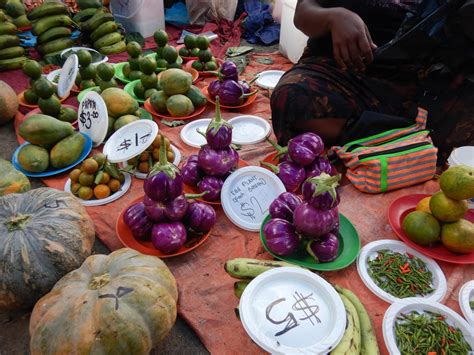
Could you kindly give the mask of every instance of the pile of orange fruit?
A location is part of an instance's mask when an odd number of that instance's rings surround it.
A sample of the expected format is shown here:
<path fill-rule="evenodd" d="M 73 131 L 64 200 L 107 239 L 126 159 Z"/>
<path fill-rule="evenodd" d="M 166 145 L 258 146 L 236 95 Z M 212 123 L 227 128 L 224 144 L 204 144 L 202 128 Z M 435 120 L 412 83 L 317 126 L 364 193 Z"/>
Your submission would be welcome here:
<path fill-rule="evenodd" d="M 127 162 L 129 166 L 134 168 L 138 172 L 147 174 L 155 163 L 159 162 L 160 147 L 162 143 L 161 135 L 158 135 L 154 140 L 152 144 L 142 153 L 138 156 L 132 159 Z M 171 143 L 169 139 L 165 137 L 164 142 L 166 149 L 167 160 L 172 163 L 175 159 L 175 155 L 171 147 Z"/>

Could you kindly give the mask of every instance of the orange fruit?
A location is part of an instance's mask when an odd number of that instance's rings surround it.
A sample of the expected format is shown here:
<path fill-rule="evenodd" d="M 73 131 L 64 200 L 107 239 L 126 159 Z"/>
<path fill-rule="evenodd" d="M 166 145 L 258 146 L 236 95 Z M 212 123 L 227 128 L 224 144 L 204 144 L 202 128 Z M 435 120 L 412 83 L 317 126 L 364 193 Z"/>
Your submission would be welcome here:
<path fill-rule="evenodd" d="M 71 191 L 74 195 L 78 195 L 77 194 L 81 186 L 80 183 L 76 182 L 72 182 L 71 187 Z"/>
<path fill-rule="evenodd" d="M 450 198 L 456 200 L 462 200 L 467 199 L 474 198 L 474 168 L 472 167 L 460 165 L 450 168 L 443 173 L 440 178 L 440 186 L 442 191 Z"/>
<path fill-rule="evenodd" d="M 161 143 L 161 135 L 157 135 L 152 143 L 152 146 L 158 148 L 160 147 Z"/>
<path fill-rule="evenodd" d="M 429 245 L 438 241 L 439 240 L 441 228 L 439 222 L 429 213 L 421 211 L 413 211 L 406 216 L 402 224 L 402 228 L 409 238 L 409 239 L 418 244 L 423 245 Z"/>
<path fill-rule="evenodd" d="M 78 197 L 84 200 L 90 200 L 93 196 L 93 192 L 91 188 L 86 186 L 81 186 L 78 191 Z"/>
<path fill-rule="evenodd" d="M 99 183 L 102 184 L 107 184 L 110 180 L 110 176 L 107 172 L 103 172 L 103 174 L 102 178 Z"/>
<path fill-rule="evenodd" d="M 431 198 L 431 196 L 428 196 L 419 201 L 419 202 L 416 207 L 416 211 L 422 211 L 426 212 L 431 213 L 430 207 L 429 206 Z"/>
<path fill-rule="evenodd" d="M 158 148 L 154 148 L 152 152 L 153 160 L 155 161 L 159 161 L 160 149 Z"/>
<path fill-rule="evenodd" d="M 148 173 L 150 168 L 148 162 L 140 162 L 138 166 L 138 171 L 142 173 Z"/>
<path fill-rule="evenodd" d="M 432 214 L 439 220 L 443 222 L 454 222 L 462 218 L 468 209 L 468 205 L 467 200 L 455 200 L 448 197 L 441 191 L 439 191 L 432 196 L 430 202 L 430 209 Z"/>
<path fill-rule="evenodd" d="M 464 219 L 462 219 L 453 223 L 448 223 L 443 225 L 441 235 L 441 239 L 444 246 L 449 250 L 456 253 L 469 253 L 474 252 L 474 224 Z"/>
<path fill-rule="evenodd" d="M 142 162 L 148 162 L 150 156 L 149 152 L 145 151 L 146 152 L 143 152 L 140 156 L 139 160 Z"/>
<path fill-rule="evenodd" d="M 95 174 L 97 171 L 99 167 L 99 165 L 97 161 L 92 158 L 87 158 L 82 164 L 82 170 L 87 173 L 91 174 Z"/>
<path fill-rule="evenodd" d="M 70 178 L 72 182 L 78 182 L 80 174 L 81 174 L 81 170 L 77 168 L 73 170 L 69 173 L 69 178 Z"/>
<path fill-rule="evenodd" d="M 175 155 L 173 151 L 169 150 L 167 152 L 167 158 L 168 162 L 173 162 L 175 158 Z"/>
<path fill-rule="evenodd" d="M 86 172 L 82 172 L 79 176 L 79 180 L 78 178 L 79 183 L 83 186 L 92 186 L 94 182 L 95 176 Z"/>
<path fill-rule="evenodd" d="M 108 186 L 109 187 L 111 192 L 115 192 L 119 190 L 121 186 L 121 184 L 119 180 L 113 178 L 109 181 Z"/>
<path fill-rule="evenodd" d="M 93 192 L 96 199 L 103 199 L 108 197 L 111 193 L 111 189 L 105 184 L 99 184 L 94 188 Z"/>

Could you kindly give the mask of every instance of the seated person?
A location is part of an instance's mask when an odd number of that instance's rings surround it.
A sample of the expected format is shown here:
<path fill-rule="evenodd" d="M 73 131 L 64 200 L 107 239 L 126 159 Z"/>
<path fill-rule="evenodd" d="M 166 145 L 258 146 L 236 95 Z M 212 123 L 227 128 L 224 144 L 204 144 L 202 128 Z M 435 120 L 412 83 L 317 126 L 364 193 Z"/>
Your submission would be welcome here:
<path fill-rule="evenodd" d="M 448 47 L 449 51 L 425 46 L 425 42 L 421 43 L 417 53 L 429 53 L 427 57 L 419 56 L 405 60 L 386 60 L 377 58 L 377 48 L 393 39 L 408 12 L 415 13 L 424 0 L 298 0 L 294 20 L 296 27 L 309 36 L 308 44 L 300 61 L 282 77 L 271 97 L 272 119 L 274 131 L 280 144 L 285 145 L 292 136 L 309 131 L 319 134 L 327 145 L 341 145 L 351 140 L 365 136 L 363 132 L 357 132 L 357 138 L 350 132 L 364 111 L 372 111 L 401 118 L 401 126 L 389 127 L 380 127 L 379 131 L 407 126 L 414 123 L 418 106 L 428 110 L 428 128 L 432 129 L 432 137 L 441 157 L 446 158 L 454 147 L 474 144 L 474 55 L 468 58 L 467 53 L 474 50 L 474 43 L 465 29 L 455 35 L 470 45 L 465 48 L 444 43 L 443 48 Z M 448 70 L 439 62 L 456 62 L 455 70 Z M 455 11 L 466 11 L 472 14 L 473 4 Z"/>

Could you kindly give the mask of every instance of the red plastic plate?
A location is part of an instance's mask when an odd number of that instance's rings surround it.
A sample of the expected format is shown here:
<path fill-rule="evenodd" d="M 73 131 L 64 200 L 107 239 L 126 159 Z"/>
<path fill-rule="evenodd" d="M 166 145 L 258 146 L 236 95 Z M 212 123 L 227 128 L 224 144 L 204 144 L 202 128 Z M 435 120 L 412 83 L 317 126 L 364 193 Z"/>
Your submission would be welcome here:
<path fill-rule="evenodd" d="M 176 120 L 185 120 L 197 117 L 205 111 L 206 106 L 203 106 L 195 110 L 191 115 L 182 117 L 175 117 L 168 115 L 162 114 L 155 111 L 155 110 L 150 103 L 150 99 L 147 99 L 144 103 L 144 108 L 154 116 L 160 119 L 163 119 L 171 121 Z"/>
<path fill-rule="evenodd" d="M 238 106 L 234 106 L 220 105 L 221 108 L 230 109 L 238 109 L 246 107 L 252 104 L 257 98 L 258 93 L 255 94 L 247 98 L 246 99 L 243 104 Z M 211 98 L 208 92 L 208 87 L 206 86 L 202 91 L 206 94 L 208 101 L 215 105 L 215 100 Z"/>

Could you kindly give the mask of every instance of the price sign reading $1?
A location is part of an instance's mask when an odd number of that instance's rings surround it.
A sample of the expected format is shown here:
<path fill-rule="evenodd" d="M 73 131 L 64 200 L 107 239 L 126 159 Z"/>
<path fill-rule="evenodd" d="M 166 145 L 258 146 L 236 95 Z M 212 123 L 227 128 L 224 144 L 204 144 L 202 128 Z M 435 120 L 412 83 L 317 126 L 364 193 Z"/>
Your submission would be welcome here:
<path fill-rule="evenodd" d="M 95 146 L 100 145 L 106 137 L 108 126 L 108 114 L 106 104 L 100 95 L 95 92 L 89 92 L 82 100 L 79 105 L 78 113 L 79 129 L 82 132 L 90 136 Z"/>

